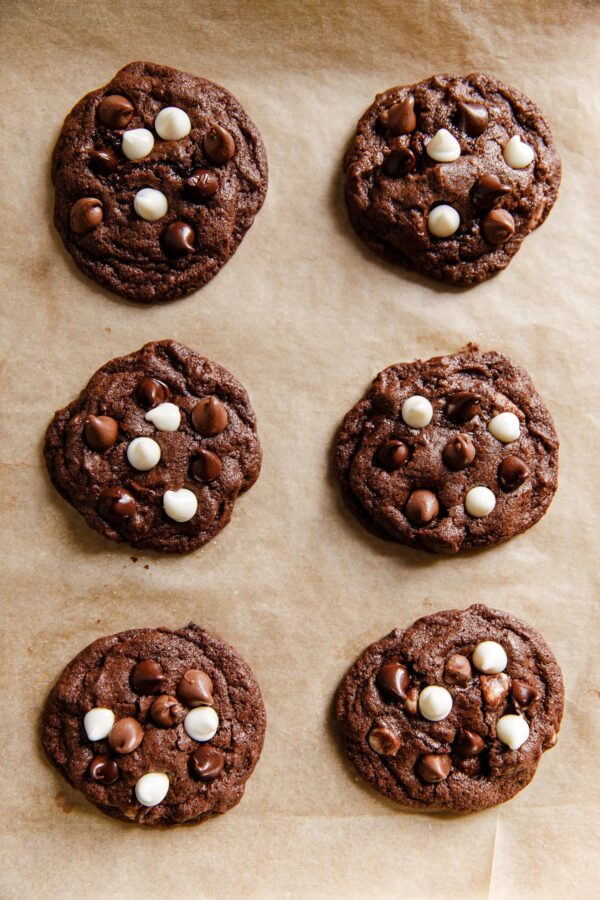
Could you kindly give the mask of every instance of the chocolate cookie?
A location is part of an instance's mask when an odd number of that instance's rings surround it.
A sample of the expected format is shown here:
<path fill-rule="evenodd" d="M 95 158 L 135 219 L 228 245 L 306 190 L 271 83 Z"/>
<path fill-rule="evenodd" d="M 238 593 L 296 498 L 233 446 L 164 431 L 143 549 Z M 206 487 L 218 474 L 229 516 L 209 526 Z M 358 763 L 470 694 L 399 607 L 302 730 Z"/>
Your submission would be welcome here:
<path fill-rule="evenodd" d="M 391 366 L 378 374 L 367 396 L 346 415 L 337 442 L 334 464 L 348 504 L 361 521 L 379 536 L 437 553 L 449 553 L 503 541 L 528 529 L 543 516 L 556 492 L 559 442 L 550 415 L 525 371 L 497 352 L 482 353 L 471 345 L 459 354 Z"/>
<path fill-rule="evenodd" d="M 42 720 L 42 745 L 48 757 L 68 781 L 103 812 L 114 817 L 147 825 L 199 822 L 231 808 L 242 799 L 246 782 L 260 757 L 266 724 L 266 715 L 258 683 L 248 665 L 232 647 L 192 624 L 175 632 L 165 628 L 131 630 L 96 640 L 75 657 L 64 671 L 48 700 Z"/>
<path fill-rule="evenodd" d="M 129 299 L 145 302 L 169 300 L 198 289 L 211 279 L 234 253 L 264 201 L 268 183 L 266 151 L 259 133 L 234 96 L 217 84 L 168 67 L 136 61 L 121 69 L 108 85 L 85 96 L 67 116 L 53 154 L 52 176 L 55 187 L 55 223 L 66 247 L 81 270 L 107 288 Z"/>
<path fill-rule="evenodd" d="M 392 88 L 379 95 L 357 124 L 357 132 L 344 163 L 346 204 L 355 231 L 372 249 L 389 260 L 449 283 L 469 285 L 479 283 L 507 266 L 526 236 L 544 221 L 557 197 L 562 166 L 552 136 L 539 108 L 522 93 L 489 76 L 475 73 L 462 77 L 438 75 L 414 85 Z"/>
<path fill-rule="evenodd" d="M 230 372 L 173 340 L 145 344 L 138 352 L 109 361 L 94 375 L 77 400 L 56 413 L 46 433 L 45 450 L 46 465 L 55 487 L 84 517 L 88 525 L 109 539 L 129 542 L 132 546 L 177 553 L 194 549 L 210 540 L 228 523 L 238 494 L 250 488 L 260 474 L 261 454 L 255 419 L 246 390 Z"/>
<path fill-rule="evenodd" d="M 345 676 L 338 691 L 336 709 L 348 756 L 360 774 L 379 791 L 404 806 L 433 810 L 478 811 L 508 800 L 528 784 L 534 776 L 542 752 L 555 744 L 563 712 L 563 681 L 558 663 L 538 631 L 509 614 L 477 604 L 467 609 L 440 612 L 420 619 L 406 630 L 397 629 L 367 648 Z"/>

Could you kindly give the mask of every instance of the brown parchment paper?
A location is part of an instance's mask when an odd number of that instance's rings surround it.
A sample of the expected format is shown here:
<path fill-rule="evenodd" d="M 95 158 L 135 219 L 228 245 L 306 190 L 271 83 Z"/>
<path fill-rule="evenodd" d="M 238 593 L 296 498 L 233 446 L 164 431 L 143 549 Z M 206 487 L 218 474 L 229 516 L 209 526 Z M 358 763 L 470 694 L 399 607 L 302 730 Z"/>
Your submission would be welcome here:
<path fill-rule="evenodd" d="M 581 2 L 377 3 L 162 2 L 40 3 L 3 0 L 0 51 L 2 107 L 2 425 L 2 717 L 3 833 L 0 890 L 2 898 L 454 898 L 590 897 L 597 882 L 599 694 L 598 533 L 598 207 L 599 7 Z M 236 255 L 212 283 L 192 297 L 152 308 L 121 301 L 78 273 L 53 230 L 49 156 L 64 116 L 84 93 L 107 82 L 121 65 L 144 57 L 219 81 L 237 95 L 264 135 L 272 174 L 266 204 Z M 340 753 L 331 722 L 331 700 L 342 673 L 369 642 L 427 612 L 482 601 L 518 614 L 541 630 L 562 662 L 568 697 L 558 746 L 544 756 L 532 786 L 511 802 L 481 814 L 457 817 L 402 812 L 358 781 Z M 341 418 L 380 369 L 393 362 L 458 350 L 469 340 L 505 352 L 527 368 L 555 418 L 562 442 L 559 492 L 549 512 L 532 531 L 490 551 L 441 560 L 381 542 L 363 531 L 343 508 L 329 469 L 330 444 Z M 342 200 L 339 164 L 354 125 L 377 91 L 443 71 L 462 73 L 486 70 L 533 96 L 547 114 L 563 158 L 564 172 L 560 197 L 547 223 L 528 239 L 506 272 L 473 290 L 452 290 L 385 264 L 364 248 L 349 228 Z M 38 718 L 48 690 L 68 660 L 95 637 L 136 626 L 185 624 L 192 619 L 236 645 L 252 666 L 263 688 L 269 721 L 264 753 L 239 807 L 201 827 L 146 830 L 114 822 L 95 811 L 46 764 L 38 746 Z M 137 553 L 99 538 L 52 490 L 42 465 L 43 433 L 54 410 L 72 400 L 101 363 L 164 336 L 182 340 L 232 370 L 249 388 L 266 456 L 259 483 L 239 502 L 231 525 L 203 551 L 177 558 Z"/>

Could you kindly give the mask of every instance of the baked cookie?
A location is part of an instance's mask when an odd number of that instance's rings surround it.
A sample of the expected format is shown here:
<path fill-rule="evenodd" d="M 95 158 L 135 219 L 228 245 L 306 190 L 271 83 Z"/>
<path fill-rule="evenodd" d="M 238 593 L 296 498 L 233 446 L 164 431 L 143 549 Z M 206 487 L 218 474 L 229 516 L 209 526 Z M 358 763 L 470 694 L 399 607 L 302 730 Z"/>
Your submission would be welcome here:
<path fill-rule="evenodd" d="M 391 366 L 378 374 L 366 396 L 346 415 L 335 446 L 335 466 L 347 503 L 362 522 L 379 536 L 437 553 L 450 553 L 507 540 L 534 525 L 546 511 L 557 488 L 558 442 L 552 419 L 526 372 L 497 352 L 480 353 L 473 344 L 459 354 Z"/>
<path fill-rule="evenodd" d="M 522 93 L 489 76 L 475 73 L 462 77 L 437 75 L 417 84 L 392 88 L 379 95 L 358 123 L 356 135 L 345 159 L 345 196 L 350 218 L 357 233 L 372 249 L 389 260 L 449 283 L 468 285 L 479 283 L 507 266 L 526 236 L 543 222 L 557 198 L 562 167 L 552 136 L 539 108 Z"/>
<path fill-rule="evenodd" d="M 402 805 L 432 810 L 478 811 L 508 800 L 528 784 L 534 776 L 542 752 L 555 744 L 563 712 L 563 681 L 558 663 L 538 631 L 509 614 L 479 604 L 465 610 L 442 611 L 419 620 L 406 630 L 397 629 L 367 648 L 345 676 L 337 695 L 336 709 L 348 757 L 362 776 L 379 791 Z"/>
<path fill-rule="evenodd" d="M 256 421 L 246 390 L 230 372 L 173 340 L 148 343 L 135 353 L 112 360 L 97 371 L 76 401 L 56 413 L 45 435 L 45 460 L 52 482 L 65 499 L 81 513 L 89 526 L 111 540 L 126 541 L 135 547 L 174 552 L 193 550 L 213 538 L 229 521 L 238 494 L 252 487 L 259 474 L 262 454 L 256 430 Z"/>
<path fill-rule="evenodd" d="M 234 96 L 217 84 L 168 67 L 136 61 L 121 69 L 109 84 L 83 97 L 66 118 L 52 157 L 52 177 L 55 187 L 55 224 L 66 247 L 81 270 L 107 288 L 127 298 L 143 302 L 166 301 L 198 289 L 211 279 L 234 253 L 264 201 L 268 183 L 266 151 L 259 133 Z"/>
<path fill-rule="evenodd" d="M 48 757 L 68 781 L 103 812 L 114 817 L 147 825 L 199 822 L 231 808 L 242 799 L 246 782 L 260 757 L 267 722 L 259 685 L 248 665 L 232 647 L 192 624 L 175 632 L 166 628 L 137 629 L 98 639 L 77 655 L 64 671 L 49 698 L 42 719 L 42 745 Z"/>

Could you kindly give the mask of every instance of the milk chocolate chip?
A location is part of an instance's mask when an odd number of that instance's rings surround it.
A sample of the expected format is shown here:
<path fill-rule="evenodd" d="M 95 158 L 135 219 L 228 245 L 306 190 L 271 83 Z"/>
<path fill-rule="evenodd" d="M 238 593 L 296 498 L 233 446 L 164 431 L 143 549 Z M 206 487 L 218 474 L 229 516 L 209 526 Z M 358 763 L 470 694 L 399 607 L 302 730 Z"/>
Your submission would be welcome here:
<path fill-rule="evenodd" d="M 135 391 L 135 397 L 138 403 L 143 407 L 149 409 L 154 407 L 160 404 L 171 400 L 171 392 L 168 386 L 160 380 L 155 378 L 148 377 L 141 380 L 138 384 Z"/>
<path fill-rule="evenodd" d="M 155 693 L 159 692 L 166 678 L 159 663 L 154 660 L 143 660 L 134 667 L 131 676 L 131 683 L 134 690 L 139 693 Z"/>
<path fill-rule="evenodd" d="M 96 174 L 107 175 L 112 174 L 118 168 L 118 158 L 114 150 L 105 147 L 101 147 L 90 151 L 89 156 L 89 160 L 90 166 Z"/>
<path fill-rule="evenodd" d="M 108 737 L 108 742 L 111 748 L 116 752 L 123 755 L 131 753 L 139 747 L 142 742 L 144 736 L 144 732 L 140 723 L 134 718 L 128 717 L 117 721 L 111 730 Z"/>
<path fill-rule="evenodd" d="M 119 773 L 117 762 L 106 755 L 102 754 L 93 758 L 90 764 L 88 772 L 91 779 L 105 785 L 110 785 L 118 781 Z"/>
<path fill-rule="evenodd" d="M 224 431 L 228 423 L 228 416 L 227 409 L 216 397 L 212 396 L 199 401 L 194 407 L 191 416 L 193 427 L 200 435 L 207 437 L 216 435 Z"/>
<path fill-rule="evenodd" d="M 453 746 L 454 753 L 461 758 L 466 759 L 475 757 L 482 753 L 485 747 L 484 739 L 479 735 L 466 729 L 459 732 L 456 736 Z"/>
<path fill-rule="evenodd" d="M 104 98 L 99 105 L 97 109 L 97 116 L 101 124 L 111 129 L 123 129 L 128 125 L 132 118 L 134 109 L 131 103 L 126 97 L 119 95 L 111 95 Z"/>
<path fill-rule="evenodd" d="M 416 490 L 409 497 L 405 507 L 405 513 L 408 519 L 414 524 L 418 526 L 423 526 L 429 524 L 439 513 L 439 504 L 436 496 L 432 491 L 426 490 Z"/>
<path fill-rule="evenodd" d="M 196 236 L 192 227 L 188 224 L 182 221 L 175 221 L 168 225 L 163 232 L 161 236 L 161 242 L 163 249 L 168 256 L 175 257 L 180 257 L 188 255 L 196 250 Z"/>
<path fill-rule="evenodd" d="M 515 224 L 512 215 L 507 211 L 503 209 L 495 209 L 486 214 L 481 224 L 481 228 L 483 235 L 488 242 L 497 245 L 505 243 L 514 235 L 515 229 Z"/>
<path fill-rule="evenodd" d="M 407 460 L 409 456 L 409 450 L 406 444 L 399 440 L 389 440 L 380 445 L 377 452 L 377 460 L 381 466 L 389 472 L 397 471 Z"/>
<path fill-rule="evenodd" d="M 110 522 L 117 525 L 134 515 L 137 507 L 136 501 L 130 493 L 120 486 L 113 486 L 103 490 L 99 496 L 98 507 L 101 515 Z"/>
<path fill-rule="evenodd" d="M 82 235 L 88 233 L 97 227 L 103 220 L 103 209 L 101 201 L 98 198 L 87 197 L 78 199 L 71 209 L 70 218 L 71 227 L 74 233 Z"/>
<path fill-rule="evenodd" d="M 395 735 L 386 727 L 375 727 L 369 733 L 368 738 L 368 742 L 371 748 L 378 754 L 384 756 L 392 756 L 396 754 L 400 746 L 400 739 Z"/>
<path fill-rule="evenodd" d="M 450 469 L 456 471 L 466 467 L 472 464 L 476 455 L 476 450 L 472 440 L 469 435 L 463 434 L 459 434 L 451 438 L 445 446 L 442 452 L 442 458 L 445 465 Z"/>
<path fill-rule="evenodd" d="M 163 694 L 154 701 L 150 709 L 150 715 L 155 724 L 161 727 L 171 727 L 182 721 L 185 715 L 185 710 L 174 696 Z"/>
<path fill-rule="evenodd" d="M 203 142 L 204 150 L 209 160 L 217 165 L 221 165 L 229 161 L 233 156 L 235 152 L 235 141 L 231 134 L 221 126 L 214 124 L 206 134 Z"/>
<path fill-rule="evenodd" d="M 201 780 L 211 780 L 217 777 L 221 772 L 224 766 L 225 757 L 222 751 L 215 747 L 208 745 L 202 745 L 190 757 L 189 765 L 191 775 L 195 778 Z"/>
<path fill-rule="evenodd" d="M 497 475 L 499 484 L 502 489 L 507 492 L 511 492 L 519 488 L 525 482 L 529 475 L 529 470 L 525 462 L 516 456 L 511 455 L 504 458 L 499 465 Z"/>
<path fill-rule="evenodd" d="M 407 695 L 406 691 L 410 682 L 410 677 L 407 668 L 401 664 L 392 662 L 382 665 L 377 674 L 376 679 L 376 684 L 383 694 L 392 699 L 406 699 Z"/>
<path fill-rule="evenodd" d="M 511 686 L 511 694 L 515 708 L 519 710 L 527 708 L 532 703 L 540 697 L 539 692 L 523 681 L 518 679 L 513 679 Z"/>
<path fill-rule="evenodd" d="M 418 760 L 416 768 L 418 774 L 422 779 L 428 783 L 435 784 L 444 781 L 448 776 L 452 767 L 451 757 L 447 754 L 426 754 Z"/>
<path fill-rule="evenodd" d="M 201 449 L 193 459 L 191 467 L 192 477 L 196 480 L 202 482 L 210 482 L 216 479 L 220 476 L 222 469 L 222 463 L 220 457 L 216 454 L 207 450 Z"/>
<path fill-rule="evenodd" d="M 400 147 L 389 154 L 385 159 L 382 165 L 382 170 L 384 174 L 391 178 L 400 178 L 412 171 L 416 168 L 416 157 L 412 150 L 407 147 Z"/>
<path fill-rule="evenodd" d="M 117 440 L 118 430 L 118 424 L 116 420 L 108 416 L 95 416 L 91 415 L 87 418 L 84 430 L 85 439 L 88 445 L 93 449 L 99 452 L 105 451 L 113 446 Z"/>
<path fill-rule="evenodd" d="M 481 410 L 479 397 L 475 393 L 468 391 L 460 391 L 451 396 L 448 400 L 446 408 L 446 413 L 451 420 L 456 423 L 462 424 L 470 420 L 480 413 Z"/>
<path fill-rule="evenodd" d="M 403 100 L 395 104 L 389 109 L 381 113 L 379 120 L 389 135 L 396 136 L 413 132 L 417 124 L 417 118 L 414 112 L 414 97 L 411 95 Z"/>
<path fill-rule="evenodd" d="M 189 176 L 184 184 L 183 191 L 185 198 L 193 202 L 202 202 L 207 200 L 214 196 L 218 189 L 219 185 L 219 180 L 216 174 L 210 170 L 206 169 L 197 169 Z"/>
<path fill-rule="evenodd" d="M 444 678 L 446 682 L 464 687 L 468 684 L 472 676 L 472 671 L 471 664 L 468 658 L 461 654 L 453 654 L 447 659 L 444 670 Z"/>
<path fill-rule="evenodd" d="M 472 199 L 475 206 L 482 211 L 489 211 L 498 205 L 506 195 L 510 193 L 510 186 L 503 184 L 496 175 L 490 174 L 485 174 L 478 177 L 473 188 Z"/>
<path fill-rule="evenodd" d="M 185 672 L 178 685 L 177 692 L 179 698 L 184 705 L 192 707 L 205 706 L 205 705 L 212 706 L 214 702 L 212 691 L 213 687 L 212 681 L 208 674 L 200 670 L 196 670 L 192 669 Z"/>
<path fill-rule="evenodd" d="M 457 116 L 458 127 L 467 134 L 472 137 L 476 137 L 482 134 L 487 127 L 489 118 L 487 110 L 484 105 L 464 102 L 458 103 Z"/>

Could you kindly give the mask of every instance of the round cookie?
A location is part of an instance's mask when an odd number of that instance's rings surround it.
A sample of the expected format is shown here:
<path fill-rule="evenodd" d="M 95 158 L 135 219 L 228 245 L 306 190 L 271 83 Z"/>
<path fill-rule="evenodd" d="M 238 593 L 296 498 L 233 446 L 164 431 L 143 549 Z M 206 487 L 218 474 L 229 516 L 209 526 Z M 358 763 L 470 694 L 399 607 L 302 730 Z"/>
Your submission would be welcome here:
<path fill-rule="evenodd" d="M 176 553 L 192 550 L 209 541 L 229 522 L 238 494 L 250 488 L 259 476 L 262 454 L 256 430 L 256 421 L 246 390 L 230 372 L 173 340 L 148 343 L 135 353 L 112 360 L 97 371 L 76 401 L 56 413 L 47 431 L 44 451 L 48 471 L 57 491 L 83 515 L 88 525 L 108 538 L 144 548 Z"/>
<path fill-rule="evenodd" d="M 348 756 L 358 771 L 372 786 L 401 805 L 429 810 L 478 811 L 510 799 L 533 779 L 542 752 L 554 745 L 561 722 L 564 698 L 562 674 L 555 658 L 538 631 L 511 615 L 479 604 L 464 610 L 449 610 L 421 618 L 406 630 L 397 629 L 367 648 L 345 676 L 337 693 L 336 710 Z"/>
<path fill-rule="evenodd" d="M 459 354 L 391 366 L 378 374 L 366 396 L 346 416 L 336 441 L 335 466 L 346 501 L 363 524 L 379 536 L 436 553 L 450 553 L 507 540 L 534 525 L 546 511 L 557 488 L 558 443 L 552 419 L 526 372 L 497 352 L 480 353 L 473 344 Z"/>
<path fill-rule="evenodd" d="M 260 756 L 267 719 L 258 683 L 248 665 L 232 647 L 192 624 L 175 632 L 165 628 L 131 630 L 96 640 L 75 657 L 63 672 L 47 702 L 42 721 L 42 745 L 48 757 L 68 781 L 103 812 L 113 817 L 146 825 L 201 822 L 236 805 L 243 796 L 245 785 Z"/>
<path fill-rule="evenodd" d="M 561 173 L 560 159 L 549 129 L 538 107 L 526 95 L 487 75 L 473 73 L 463 77 L 437 75 L 414 85 L 395 87 L 379 95 L 358 123 L 356 135 L 344 161 L 346 201 L 350 219 L 358 235 L 375 251 L 391 261 L 449 283 L 468 285 L 479 283 L 507 266 L 526 236 L 544 221 L 557 197 Z"/>
<path fill-rule="evenodd" d="M 52 177 L 55 187 L 55 225 L 79 268 L 108 289 L 129 299 L 146 302 L 170 300 L 200 288 L 214 276 L 234 253 L 264 201 L 268 180 L 266 151 L 259 133 L 234 96 L 217 84 L 162 65 L 135 61 L 119 71 L 108 85 L 85 96 L 67 116 L 53 154 Z"/>

